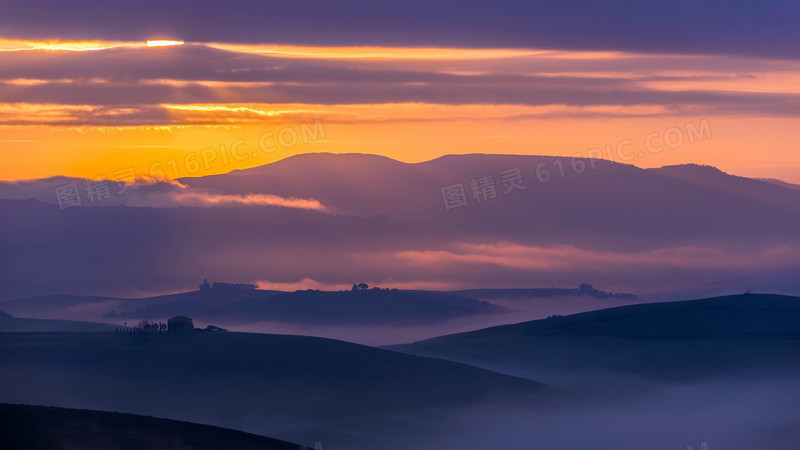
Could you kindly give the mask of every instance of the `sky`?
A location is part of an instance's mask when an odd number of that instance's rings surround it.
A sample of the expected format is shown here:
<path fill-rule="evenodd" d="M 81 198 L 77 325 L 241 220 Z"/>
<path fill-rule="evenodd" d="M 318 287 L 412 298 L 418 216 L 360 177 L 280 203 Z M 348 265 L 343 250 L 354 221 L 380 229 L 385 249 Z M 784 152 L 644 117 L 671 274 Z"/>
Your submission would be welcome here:
<path fill-rule="evenodd" d="M 800 136 L 800 6 L 797 2 L 715 1 L 632 2 L 442 1 L 385 2 L 343 1 L 254 2 L 143 1 L 135 3 L 85 0 L 73 2 L 5 0 L 0 25 L 0 179 L 9 181 L 63 175 L 112 179 L 133 172 L 142 177 L 173 178 L 221 173 L 266 164 L 301 152 L 374 153 L 407 162 L 426 161 L 446 154 L 483 153 L 597 156 L 646 167 L 688 163 L 708 164 L 738 175 L 777 178 L 800 184 L 800 158 L 795 148 Z"/>

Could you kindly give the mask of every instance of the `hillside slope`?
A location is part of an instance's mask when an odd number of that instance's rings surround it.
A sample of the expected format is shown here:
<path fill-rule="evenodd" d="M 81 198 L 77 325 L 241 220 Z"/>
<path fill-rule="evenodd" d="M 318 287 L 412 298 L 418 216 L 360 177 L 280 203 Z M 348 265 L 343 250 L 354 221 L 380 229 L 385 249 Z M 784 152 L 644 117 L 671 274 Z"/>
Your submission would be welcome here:
<path fill-rule="evenodd" d="M 653 381 L 695 381 L 734 376 L 784 376 L 788 373 L 800 373 L 800 297 L 752 294 L 688 301 L 633 305 L 489 328 L 467 333 L 456 334 L 391 348 L 398 351 L 459 361 L 516 375 L 532 377 L 562 386 L 571 386 L 558 378 L 568 372 L 595 371 L 635 377 Z M 602 384 L 601 377 L 594 378 L 596 385 L 587 377 L 583 388 L 592 389 Z"/>
<path fill-rule="evenodd" d="M 205 332 L 173 335 L 167 333 L 144 336 L 75 333 L 69 334 L 26 333 L 0 335 L 3 357 L 0 364 L 1 401 L 128 412 L 217 425 L 295 441 L 323 440 L 334 444 L 355 441 L 377 445 L 389 438 L 376 431 L 382 427 L 429 428 L 429 423 L 422 418 L 433 412 L 472 406 L 491 401 L 521 403 L 533 408 L 542 407 L 559 392 L 545 385 L 451 362 L 419 357 L 332 340 L 297 336 Z"/>

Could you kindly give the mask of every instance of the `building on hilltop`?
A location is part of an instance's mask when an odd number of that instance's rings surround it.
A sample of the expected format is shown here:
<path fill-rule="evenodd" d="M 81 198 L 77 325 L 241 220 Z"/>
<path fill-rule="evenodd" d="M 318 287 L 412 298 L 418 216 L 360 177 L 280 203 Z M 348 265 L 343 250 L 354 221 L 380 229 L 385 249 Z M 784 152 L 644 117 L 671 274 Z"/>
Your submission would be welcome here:
<path fill-rule="evenodd" d="M 194 330 L 193 322 L 192 319 L 185 316 L 177 316 L 170 318 L 167 322 L 168 328 L 168 332 L 177 332 L 190 331 Z"/>

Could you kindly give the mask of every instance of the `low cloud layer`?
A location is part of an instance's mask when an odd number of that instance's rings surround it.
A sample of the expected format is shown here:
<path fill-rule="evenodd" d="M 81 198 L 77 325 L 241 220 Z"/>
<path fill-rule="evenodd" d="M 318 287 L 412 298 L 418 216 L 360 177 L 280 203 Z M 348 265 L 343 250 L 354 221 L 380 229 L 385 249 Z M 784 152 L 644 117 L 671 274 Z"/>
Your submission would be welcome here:
<path fill-rule="evenodd" d="M 410 265 L 423 265 L 433 270 L 436 267 L 451 267 L 465 265 L 497 266 L 511 269 L 530 270 L 585 270 L 602 266 L 607 270 L 612 271 L 635 266 L 657 270 L 665 268 L 684 268 L 690 270 L 714 267 L 727 270 L 752 268 L 754 261 L 759 261 L 760 268 L 769 269 L 789 265 L 800 259 L 800 250 L 791 245 L 774 246 L 754 252 L 742 253 L 717 248 L 691 247 L 662 248 L 644 252 L 631 253 L 594 251 L 567 245 L 547 247 L 535 247 L 515 244 L 506 242 L 490 244 L 457 244 L 452 251 L 405 251 L 393 255 L 395 259 Z"/>

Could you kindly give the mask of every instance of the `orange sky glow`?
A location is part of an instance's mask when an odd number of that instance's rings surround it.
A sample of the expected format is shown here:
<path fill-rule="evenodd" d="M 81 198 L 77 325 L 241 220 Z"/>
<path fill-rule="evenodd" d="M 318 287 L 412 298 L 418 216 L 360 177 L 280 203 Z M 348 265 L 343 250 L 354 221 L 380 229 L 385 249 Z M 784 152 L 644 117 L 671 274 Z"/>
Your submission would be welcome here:
<path fill-rule="evenodd" d="M 113 178 L 115 172 L 132 168 L 139 176 L 172 178 L 213 174 L 265 164 L 302 152 L 375 153 L 408 162 L 419 162 L 447 154 L 470 153 L 537 154 L 564 156 L 598 156 L 643 167 L 688 163 L 710 164 L 737 175 L 769 177 L 800 183 L 800 157 L 793 144 L 800 139 L 800 119 L 793 113 L 800 90 L 800 62 L 749 57 L 674 55 L 532 49 L 475 49 L 352 47 L 316 47 L 206 43 L 156 39 L 146 42 L 0 41 L 0 88 L 0 151 L 3 157 L 0 180 L 19 180 L 59 175 Z"/>

